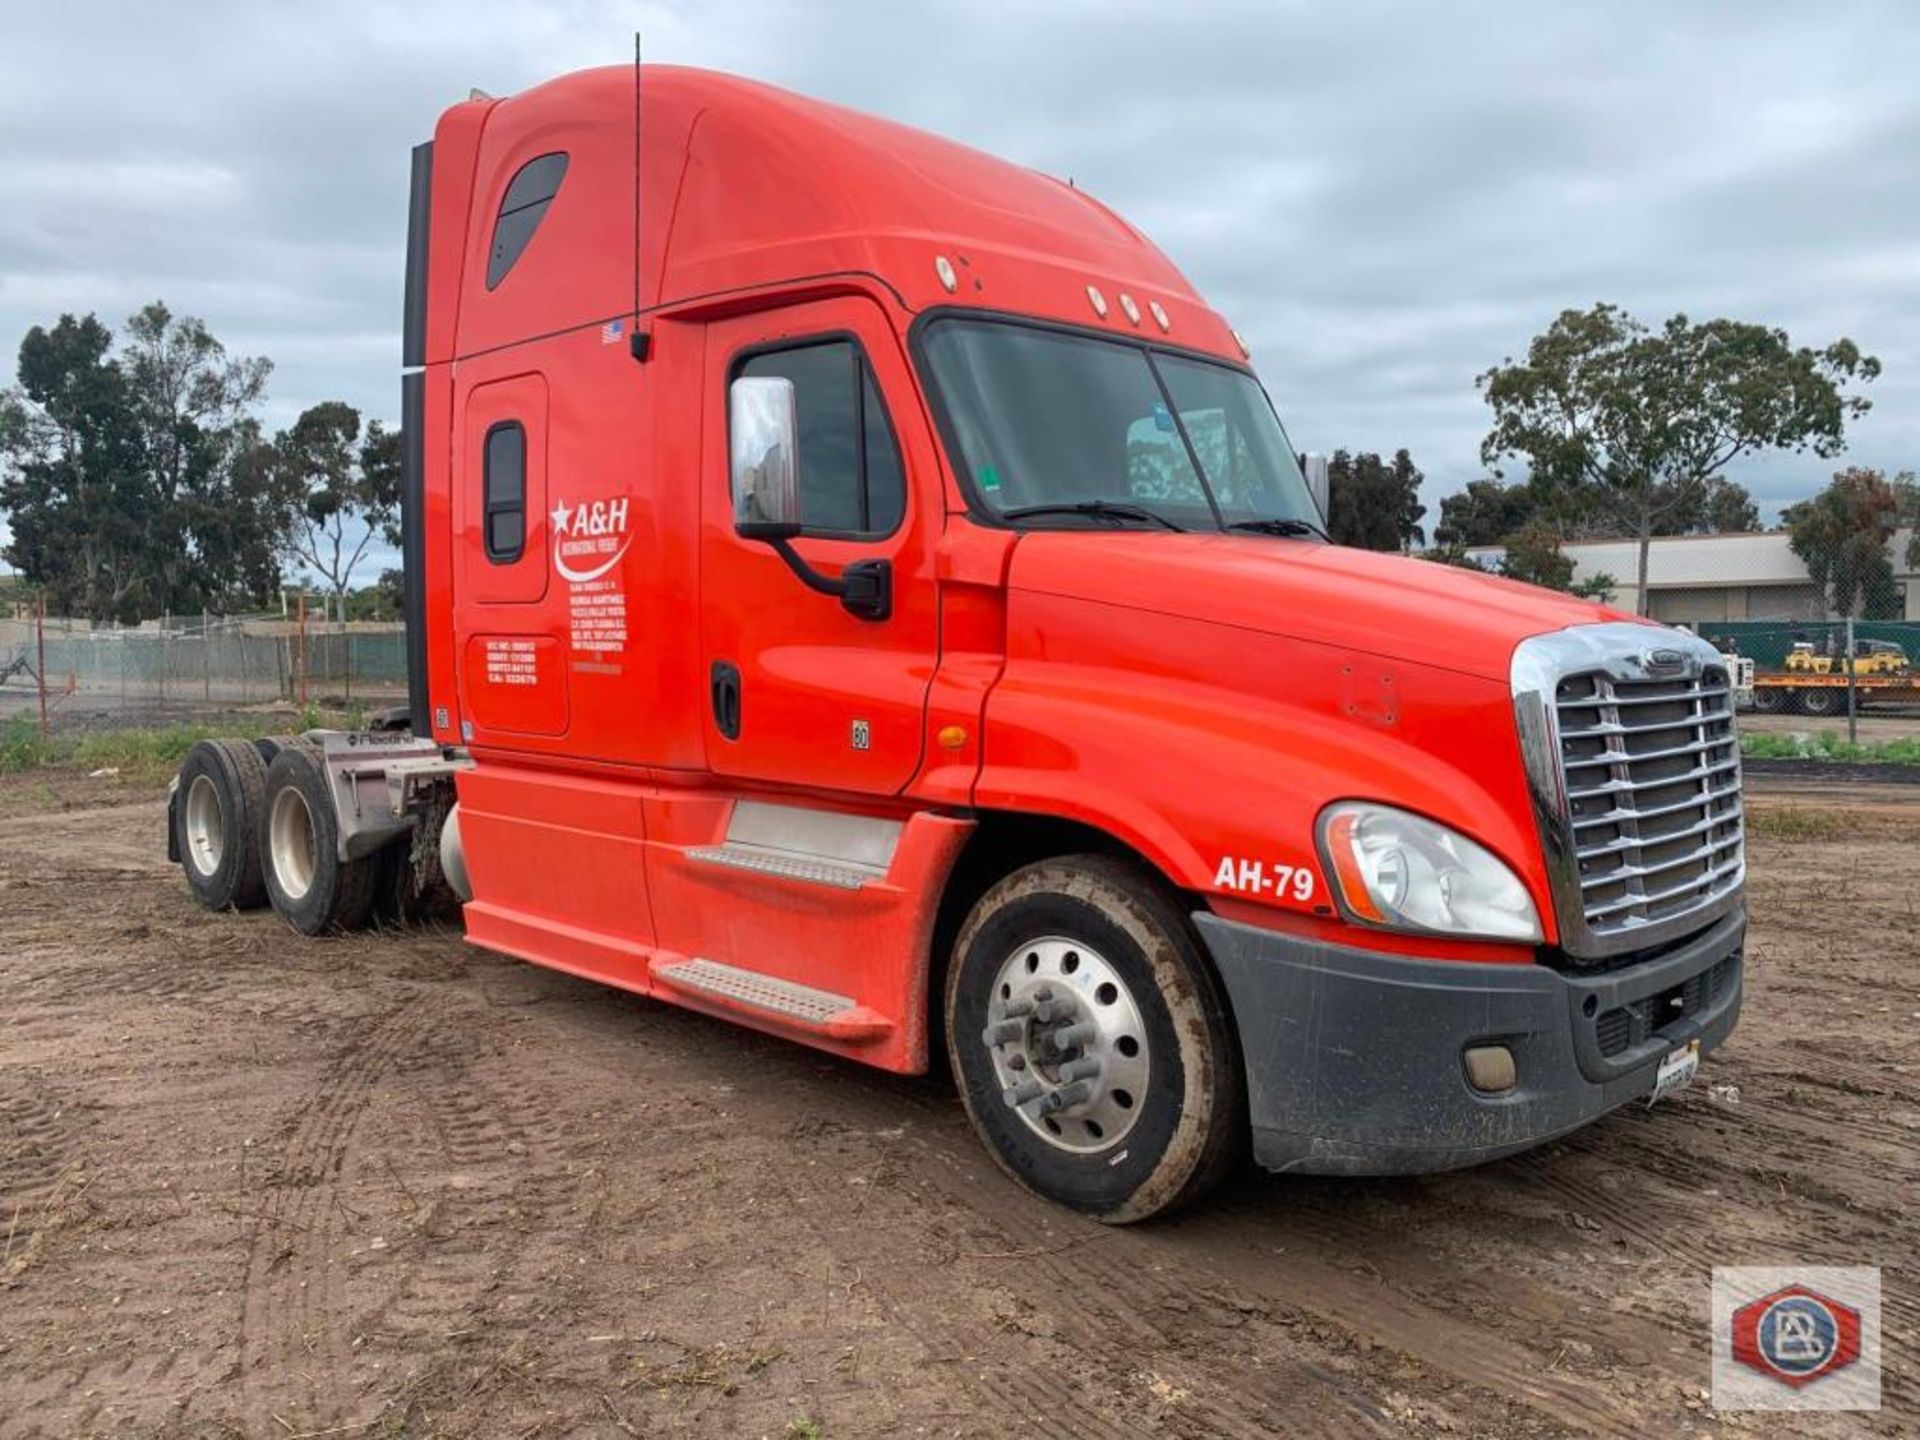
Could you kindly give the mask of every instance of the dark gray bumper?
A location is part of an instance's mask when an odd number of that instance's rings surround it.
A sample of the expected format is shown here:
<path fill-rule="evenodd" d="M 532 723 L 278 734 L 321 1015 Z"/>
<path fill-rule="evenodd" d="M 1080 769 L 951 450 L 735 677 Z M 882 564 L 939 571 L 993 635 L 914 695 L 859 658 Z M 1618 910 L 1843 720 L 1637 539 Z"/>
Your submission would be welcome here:
<path fill-rule="evenodd" d="M 1245 1057 L 1256 1160 L 1269 1169 L 1312 1173 L 1387 1174 L 1440 1171 L 1493 1159 L 1558 1136 L 1652 1089 L 1661 1058 L 1697 1038 L 1703 1053 L 1717 1047 L 1735 1025 L 1741 1000 L 1744 906 L 1663 956 L 1594 976 L 1567 975 L 1542 965 L 1427 961 L 1307 941 L 1200 913 L 1194 917 L 1228 990 Z M 1480 1044 L 1506 1045 L 1517 1061 L 1518 1083 L 1505 1095 L 1487 1096 L 1469 1085 L 1461 1052 Z"/>

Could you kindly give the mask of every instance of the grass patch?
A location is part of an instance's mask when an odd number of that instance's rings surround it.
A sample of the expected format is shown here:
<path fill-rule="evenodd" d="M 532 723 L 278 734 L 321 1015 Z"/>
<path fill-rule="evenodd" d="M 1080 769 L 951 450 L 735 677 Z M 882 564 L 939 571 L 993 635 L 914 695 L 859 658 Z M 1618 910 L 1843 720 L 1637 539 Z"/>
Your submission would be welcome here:
<path fill-rule="evenodd" d="M 1745 733 L 1740 736 L 1742 756 L 1755 759 L 1797 759 L 1827 762 L 1920 765 L 1920 738 L 1904 738 L 1881 742 L 1849 743 L 1840 731 L 1826 730 L 1815 734 Z"/>
<path fill-rule="evenodd" d="M 0 773 L 17 773 L 41 769 L 57 769 L 83 772 L 115 768 L 124 779 L 159 780 L 169 777 L 196 742 L 212 738 L 259 738 L 267 734 L 295 732 L 327 724 L 330 718 L 311 706 L 304 714 L 229 717 L 213 725 L 183 724 L 156 728 L 101 731 L 77 736 L 41 738 L 36 721 L 25 715 L 14 714 L 0 731 Z"/>
<path fill-rule="evenodd" d="M 1749 806 L 1745 816 L 1747 830 L 1751 835 L 1793 842 L 1811 842 L 1836 840 L 1859 832 L 1858 818 L 1835 811 L 1791 805 Z"/>

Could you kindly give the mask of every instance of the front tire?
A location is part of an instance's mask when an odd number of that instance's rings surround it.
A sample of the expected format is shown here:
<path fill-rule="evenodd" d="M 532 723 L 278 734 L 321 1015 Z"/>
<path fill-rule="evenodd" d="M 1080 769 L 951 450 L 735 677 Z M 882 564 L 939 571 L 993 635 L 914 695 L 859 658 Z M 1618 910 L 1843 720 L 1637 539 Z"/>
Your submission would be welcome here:
<path fill-rule="evenodd" d="M 1137 1222 L 1191 1202 L 1217 1182 L 1239 1155 L 1245 1120 L 1243 1077 L 1224 1000 L 1184 915 L 1159 881 L 1136 867 L 1095 854 L 1030 864 L 999 882 L 975 905 L 957 940 L 944 1000 L 949 1058 L 970 1119 L 1000 1166 L 1031 1191 L 1112 1224 Z"/>
<path fill-rule="evenodd" d="M 280 749 L 267 769 L 266 798 L 260 817 L 259 846 L 267 893 L 276 912 L 298 931 L 309 936 L 358 928 L 367 921 L 374 898 L 375 864 L 373 856 L 344 862 L 338 858 L 338 821 L 327 775 L 319 752 L 309 745 L 293 744 Z"/>

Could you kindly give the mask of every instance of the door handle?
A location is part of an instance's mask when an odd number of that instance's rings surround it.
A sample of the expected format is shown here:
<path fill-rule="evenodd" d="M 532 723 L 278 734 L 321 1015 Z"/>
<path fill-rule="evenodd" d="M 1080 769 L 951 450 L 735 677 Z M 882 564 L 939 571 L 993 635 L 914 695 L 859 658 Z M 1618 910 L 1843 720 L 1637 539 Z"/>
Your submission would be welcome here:
<path fill-rule="evenodd" d="M 710 688 L 712 711 L 716 726 L 724 737 L 731 741 L 739 739 L 741 720 L 741 677 L 737 666 L 728 661 L 714 661 L 710 670 Z"/>

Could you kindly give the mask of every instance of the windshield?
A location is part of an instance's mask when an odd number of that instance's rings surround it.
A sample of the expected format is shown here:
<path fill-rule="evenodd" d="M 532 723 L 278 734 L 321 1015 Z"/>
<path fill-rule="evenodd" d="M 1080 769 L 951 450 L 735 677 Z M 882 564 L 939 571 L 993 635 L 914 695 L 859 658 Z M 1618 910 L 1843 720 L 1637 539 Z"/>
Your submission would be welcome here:
<path fill-rule="evenodd" d="M 1211 529 L 1254 521 L 1304 521 L 1318 529 L 1320 518 L 1286 437 L 1258 381 L 1236 369 L 1130 344 L 1002 322 L 940 320 L 926 331 L 925 356 L 973 489 L 995 513 L 1018 518 L 1032 507 L 1061 507 L 1058 512 L 1031 515 L 1032 522 Z"/>

